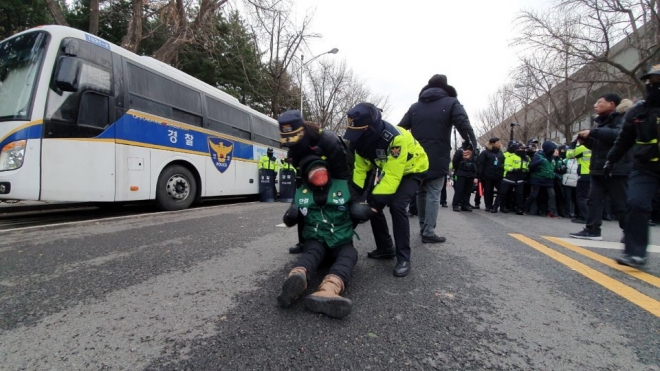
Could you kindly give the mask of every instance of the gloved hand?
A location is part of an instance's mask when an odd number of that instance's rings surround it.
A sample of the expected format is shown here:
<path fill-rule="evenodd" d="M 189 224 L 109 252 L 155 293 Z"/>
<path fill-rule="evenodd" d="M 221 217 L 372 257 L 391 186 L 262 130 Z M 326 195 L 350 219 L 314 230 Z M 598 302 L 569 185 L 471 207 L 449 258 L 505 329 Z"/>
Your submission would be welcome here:
<path fill-rule="evenodd" d="M 351 219 L 358 222 L 363 222 L 367 221 L 375 214 L 372 208 L 368 203 L 363 201 L 364 202 L 355 202 L 351 203 L 350 207 L 350 211 Z"/>
<path fill-rule="evenodd" d="M 610 161 L 606 161 L 603 167 L 603 174 L 605 177 L 609 177 L 611 176 L 611 172 L 613 165 Z"/>
<path fill-rule="evenodd" d="M 296 204 L 292 203 L 288 210 L 284 213 L 283 220 L 284 224 L 288 227 L 292 227 L 296 225 L 298 221 L 299 210 Z"/>

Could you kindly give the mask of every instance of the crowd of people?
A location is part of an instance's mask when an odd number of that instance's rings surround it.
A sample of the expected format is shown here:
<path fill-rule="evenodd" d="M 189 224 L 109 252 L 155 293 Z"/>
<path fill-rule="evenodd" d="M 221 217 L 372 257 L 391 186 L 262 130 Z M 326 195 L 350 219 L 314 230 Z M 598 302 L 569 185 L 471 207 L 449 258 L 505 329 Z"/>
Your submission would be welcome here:
<path fill-rule="evenodd" d="M 439 206 L 447 206 L 446 193 L 447 179 L 451 177 L 454 185 L 453 212 L 469 212 L 479 207 L 483 196 L 485 211 L 496 213 L 536 214 L 552 218 L 569 217 L 575 222 L 585 224 L 583 230 L 569 235 L 576 238 L 602 239 L 600 230 L 603 216 L 616 218 L 623 231 L 624 253 L 617 261 L 621 264 L 638 267 L 645 265 L 651 200 L 660 187 L 660 157 L 658 124 L 660 120 L 660 64 L 643 77 L 647 82 L 648 98 L 634 106 L 614 93 L 602 95 L 595 105 L 594 126 L 590 129 L 579 132 L 571 143 L 559 146 L 551 141 L 529 141 L 525 144 L 511 140 L 503 152 L 500 138 L 491 138 L 483 151 L 479 152 L 473 129 L 453 87 L 447 84 L 446 75 L 433 75 L 397 127 L 382 119 L 380 109 L 371 103 L 359 103 L 347 112 L 347 126 L 343 137 L 304 120 L 300 112 L 295 110 L 284 112 L 278 119 L 283 146 L 288 148 L 287 164 L 298 170 L 299 182 L 294 199 L 283 219 L 288 227 L 298 226 L 298 244 L 288 251 L 301 254 L 285 281 L 277 299 L 281 306 L 288 307 L 305 292 L 311 277 L 323 261 L 329 259 L 332 265 L 317 291 L 305 298 L 305 305 L 309 310 L 341 319 L 350 313 L 353 302 L 342 296 L 357 260 L 357 252 L 353 244 L 354 229 L 360 223 L 370 221 L 376 247 L 366 257 L 374 259 L 397 259 L 393 272 L 394 277 L 406 277 L 411 270 L 410 228 L 409 215 L 417 214 L 423 243 L 442 243 L 447 240 L 435 232 Z M 451 159 L 451 127 L 457 129 L 464 141 Z M 384 208 L 389 208 L 392 219 L 393 239 L 384 216 Z M 605 207 L 608 194 L 612 208 Z M 475 192 L 474 206 L 469 202 Z"/>

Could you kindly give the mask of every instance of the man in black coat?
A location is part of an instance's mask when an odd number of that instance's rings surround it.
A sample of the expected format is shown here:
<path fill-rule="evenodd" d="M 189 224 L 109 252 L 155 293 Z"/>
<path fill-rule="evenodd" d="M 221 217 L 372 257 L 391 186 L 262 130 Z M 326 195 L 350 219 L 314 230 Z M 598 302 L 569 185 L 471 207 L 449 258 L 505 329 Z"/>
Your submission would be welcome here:
<path fill-rule="evenodd" d="M 569 234 L 574 238 L 602 241 L 601 233 L 602 217 L 603 213 L 605 196 L 609 193 L 612 203 L 612 211 L 617 215 L 620 227 L 623 231 L 625 224 L 625 219 L 627 184 L 627 179 L 631 169 L 631 162 L 629 156 L 625 156 L 621 161 L 615 164 L 611 172 L 611 177 L 604 177 L 603 168 L 608 153 L 612 147 L 623 125 L 623 113 L 616 110 L 617 106 L 621 103 L 621 97 L 613 92 L 600 97 L 594 106 L 596 115 L 593 128 L 589 130 L 584 130 L 578 133 L 578 139 L 591 151 L 590 172 L 590 185 L 587 206 L 586 226 L 582 231 Z"/>
<path fill-rule="evenodd" d="M 449 171 L 451 144 L 451 132 L 452 126 L 456 127 L 463 139 L 471 144 L 472 148 L 477 148 L 477 141 L 465 110 L 458 100 L 456 90 L 447 84 L 447 78 L 443 75 L 434 75 L 420 93 L 418 102 L 412 105 L 402 119 L 398 125 L 411 131 L 415 139 L 419 141 L 427 154 L 429 159 L 429 169 L 417 195 L 418 214 L 423 243 L 437 243 L 445 241 L 445 237 L 440 237 L 435 234 L 435 230 L 440 200 L 440 194 Z"/>
<path fill-rule="evenodd" d="M 489 140 L 485 150 L 480 153 L 477 160 L 478 177 L 482 185 L 484 196 L 485 212 L 497 213 L 497 209 L 493 207 L 493 198 L 495 189 L 499 191 L 504 171 L 504 156 L 501 150 L 501 143 L 499 138 L 494 137 Z"/>
<path fill-rule="evenodd" d="M 477 174 L 477 157 L 474 152 L 471 144 L 464 142 L 461 148 L 455 152 L 452 162 L 454 170 L 454 193 L 452 204 L 454 212 L 466 211 L 471 212 L 472 210 L 469 201 L 474 185 L 474 181 Z"/>
<path fill-rule="evenodd" d="M 602 169 L 605 176 L 614 171 L 614 165 L 627 154 L 632 154 L 634 165 L 628 180 L 629 193 L 628 191 L 624 244 L 625 248 L 622 256 L 616 259 L 619 264 L 640 268 L 647 263 L 647 250 L 649 239 L 649 227 L 648 223 L 652 210 L 652 200 L 660 189 L 660 156 L 658 124 L 660 120 L 660 64 L 656 64 L 641 79 L 647 82 L 646 88 L 647 92 L 646 99 L 633 106 L 625 117 L 625 123 L 613 147 L 607 155 L 607 161 Z"/>
<path fill-rule="evenodd" d="M 321 129 L 317 124 L 304 120 L 299 110 L 290 110 L 281 114 L 278 119 L 282 145 L 289 148 L 287 158 L 300 174 L 299 164 L 302 159 L 310 155 L 315 155 L 324 158 L 328 166 L 328 170 L 335 179 L 343 179 L 352 182 L 352 172 L 349 163 L 346 145 L 338 135 L 331 131 Z M 302 227 L 305 223 L 298 223 L 298 230 L 299 242 L 289 249 L 289 253 L 303 253 Z"/>

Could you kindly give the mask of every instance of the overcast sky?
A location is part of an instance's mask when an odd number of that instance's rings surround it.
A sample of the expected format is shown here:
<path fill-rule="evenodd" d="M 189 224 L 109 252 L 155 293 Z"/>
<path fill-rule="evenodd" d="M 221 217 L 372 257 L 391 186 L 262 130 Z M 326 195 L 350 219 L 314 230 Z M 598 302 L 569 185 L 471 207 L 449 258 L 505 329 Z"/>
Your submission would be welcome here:
<path fill-rule="evenodd" d="M 510 73 L 517 63 L 516 51 L 509 45 L 515 35 L 515 19 L 521 9 L 540 9 L 548 5 L 548 0 L 408 0 L 404 1 L 384 0 L 295 0 L 299 19 L 307 12 L 314 12 L 311 31 L 322 34 L 322 38 L 311 40 L 310 47 L 315 56 L 335 47 L 339 49 L 339 54 L 320 57 L 345 59 L 348 65 L 374 92 L 389 96 L 391 109 L 385 119 L 396 125 L 412 103 L 416 101 L 420 90 L 434 73 L 445 74 L 448 78 L 448 83 L 456 88 L 460 102 L 464 105 L 473 122 L 478 111 L 486 107 L 489 96 L 507 81 Z"/>

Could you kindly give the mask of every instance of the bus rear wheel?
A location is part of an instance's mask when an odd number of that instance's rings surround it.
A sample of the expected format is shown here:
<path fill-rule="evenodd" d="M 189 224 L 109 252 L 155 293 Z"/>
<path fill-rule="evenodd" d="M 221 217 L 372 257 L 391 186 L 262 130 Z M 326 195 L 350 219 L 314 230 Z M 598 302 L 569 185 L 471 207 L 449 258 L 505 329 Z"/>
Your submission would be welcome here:
<path fill-rule="evenodd" d="M 158 179 L 156 194 L 156 204 L 161 210 L 170 211 L 180 210 L 188 208 L 192 203 L 196 196 L 197 187 L 195 179 L 190 170 L 180 165 L 170 165 L 162 171 Z"/>

